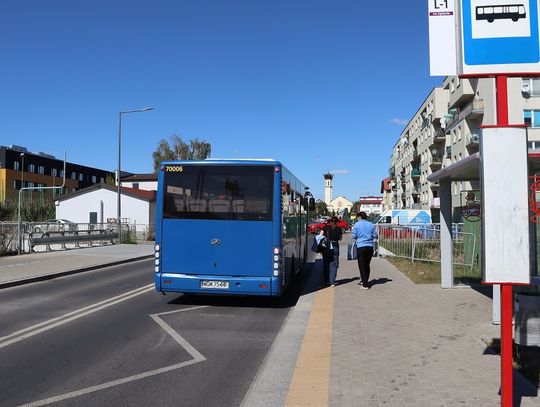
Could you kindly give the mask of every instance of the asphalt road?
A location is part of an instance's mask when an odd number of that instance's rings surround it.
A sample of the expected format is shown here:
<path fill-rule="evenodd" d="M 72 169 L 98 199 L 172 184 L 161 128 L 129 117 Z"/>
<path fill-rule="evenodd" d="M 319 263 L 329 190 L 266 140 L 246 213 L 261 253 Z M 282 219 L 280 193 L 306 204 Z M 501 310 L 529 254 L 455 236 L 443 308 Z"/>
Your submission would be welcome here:
<path fill-rule="evenodd" d="M 207 297 L 159 294 L 153 290 L 152 259 L 56 279 L 0 290 L 0 406 L 40 405 L 71 406 L 239 406 L 292 306 L 296 303 L 303 283 L 312 264 L 308 263 L 294 285 L 284 297 L 276 299 L 248 297 Z"/>

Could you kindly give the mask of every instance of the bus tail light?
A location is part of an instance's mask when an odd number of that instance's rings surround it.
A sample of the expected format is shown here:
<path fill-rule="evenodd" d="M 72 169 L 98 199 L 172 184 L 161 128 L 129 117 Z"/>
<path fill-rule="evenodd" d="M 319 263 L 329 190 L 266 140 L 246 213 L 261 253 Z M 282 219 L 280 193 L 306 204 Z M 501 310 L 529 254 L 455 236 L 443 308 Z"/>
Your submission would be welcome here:
<path fill-rule="evenodd" d="M 278 276 L 280 272 L 281 256 L 281 248 L 279 247 L 274 247 L 273 250 L 273 275 L 277 277 Z"/>
<path fill-rule="evenodd" d="M 155 267 L 154 269 L 156 273 L 159 273 L 160 271 L 160 246 L 159 244 L 155 244 L 154 250 L 155 248 L 155 255 L 154 253 L 155 259 Z"/>

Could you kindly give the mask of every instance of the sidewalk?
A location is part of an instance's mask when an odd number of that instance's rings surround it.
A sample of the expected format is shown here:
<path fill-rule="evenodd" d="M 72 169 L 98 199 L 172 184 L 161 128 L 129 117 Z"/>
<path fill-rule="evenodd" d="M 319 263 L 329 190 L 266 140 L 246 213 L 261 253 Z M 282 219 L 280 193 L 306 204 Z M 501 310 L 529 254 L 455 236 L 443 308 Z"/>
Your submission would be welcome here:
<path fill-rule="evenodd" d="M 346 240 L 343 239 L 337 287 L 320 290 L 314 300 L 328 298 L 327 307 L 333 310 L 331 345 L 331 355 L 328 397 L 314 384 L 326 382 L 317 376 L 326 370 L 319 368 L 301 369 L 307 363 L 302 351 L 313 349 L 313 345 L 302 346 L 287 399 L 286 406 L 426 406 L 500 406 L 500 358 L 488 350 L 485 341 L 500 337 L 499 327 L 491 324 L 491 299 L 472 289 L 441 289 L 439 285 L 415 285 L 383 258 L 374 258 L 371 264 L 371 290 L 362 290 L 358 283 L 359 274 L 356 261 L 346 261 Z M 514 406 L 540 406 L 538 389 L 516 373 L 514 377 Z M 306 338 L 312 324 L 321 322 L 310 319 L 306 331 Z M 320 398 L 306 397 L 310 391 L 319 393 Z M 332 296 L 324 294 L 329 290 L 334 291 Z M 321 361 L 320 354 L 312 359 Z"/>
<path fill-rule="evenodd" d="M 17 256 L 8 256 L 0 257 L 0 289 L 30 282 L 44 280 L 56 277 L 128 262 L 152 257 L 154 252 L 154 244 L 140 244 L 134 245 L 123 244 L 116 245 L 77 249 L 64 251 L 26 254 Z"/>

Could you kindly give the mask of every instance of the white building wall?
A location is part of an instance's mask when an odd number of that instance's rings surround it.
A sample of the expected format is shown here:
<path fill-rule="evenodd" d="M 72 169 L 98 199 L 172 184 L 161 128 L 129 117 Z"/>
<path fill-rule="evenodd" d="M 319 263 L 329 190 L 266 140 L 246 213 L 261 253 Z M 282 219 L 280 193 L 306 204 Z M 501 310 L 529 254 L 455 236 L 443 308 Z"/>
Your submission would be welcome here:
<path fill-rule="evenodd" d="M 108 218 L 116 219 L 117 215 L 117 196 L 116 192 L 100 189 L 80 195 L 64 200 L 57 201 L 56 214 L 56 219 L 66 219 L 76 223 L 89 223 L 90 216 L 90 212 L 97 212 L 98 223 L 106 223 Z M 149 224 L 150 206 L 149 202 L 122 194 L 121 205 L 121 213 L 122 219 L 129 219 L 129 224 Z"/>

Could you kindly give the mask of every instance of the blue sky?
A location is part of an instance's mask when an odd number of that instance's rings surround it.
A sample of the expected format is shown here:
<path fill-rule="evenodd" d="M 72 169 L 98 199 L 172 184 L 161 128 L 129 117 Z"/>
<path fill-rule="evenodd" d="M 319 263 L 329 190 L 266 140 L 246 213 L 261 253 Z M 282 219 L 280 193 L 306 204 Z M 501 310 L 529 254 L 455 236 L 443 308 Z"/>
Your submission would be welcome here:
<path fill-rule="evenodd" d="M 0 90 L 0 145 L 16 144 L 62 157 L 65 148 L 70 162 L 111 170 L 117 166 L 118 111 L 154 105 L 154 111 L 123 116 L 122 170 L 133 172 L 152 172 L 151 155 L 160 139 L 178 134 L 185 140 L 200 138 L 212 143 L 212 157 L 278 158 L 310 188 L 316 197 L 323 197 L 323 172 L 334 171 L 334 196 L 342 195 L 353 201 L 364 195 L 379 194 L 381 180 L 388 175 L 391 150 L 403 128 L 433 87 L 442 83 L 442 77 L 429 77 L 427 2 L 393 0 L 368 2 L 361 0 L 159 0 L 150 1 L 4 0 L 0 8 Z"/>

